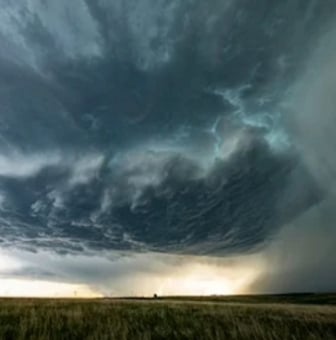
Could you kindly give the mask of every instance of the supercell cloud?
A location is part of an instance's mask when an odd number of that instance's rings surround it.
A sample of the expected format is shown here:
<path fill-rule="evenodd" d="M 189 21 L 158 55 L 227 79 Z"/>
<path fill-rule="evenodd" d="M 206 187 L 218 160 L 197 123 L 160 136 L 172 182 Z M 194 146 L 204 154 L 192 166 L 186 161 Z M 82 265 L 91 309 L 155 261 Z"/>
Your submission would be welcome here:
<path fill-rule="evenodd" d="M 321 175 L 312 164 L 310 141 L 307 131 L 315 131 L 315 124 L 303 124 L 307 119 L 311 122 L 325 109 L 332 110 L 332 103 L 301 99 L 307 95 L 312 98 L 320 91 L 319 83 L 308 90 L 301 84 L 314 83 L 314 77 L 306 70 L 317 66 L 312 62 L 317 45 L 325 53 L 319 41 L 330 31 L 336 11 L 335 1 L 255 1 L 233 0 L 220 1 L 108 0 L 41 1 L 25 0 L 0 0 L 0 242 L 2 249 L 13 248 L 33 252 L 47 252 L 69 255 L 105 254 L 110 251 L 139 253 L 154 252 L 185 255 L 241 255 L 268 247 L 281 230 L 327 198 L 330 190 L 320 179 Z M 329 89 L 336 79 L 331 76 L 326 85 Z"/>

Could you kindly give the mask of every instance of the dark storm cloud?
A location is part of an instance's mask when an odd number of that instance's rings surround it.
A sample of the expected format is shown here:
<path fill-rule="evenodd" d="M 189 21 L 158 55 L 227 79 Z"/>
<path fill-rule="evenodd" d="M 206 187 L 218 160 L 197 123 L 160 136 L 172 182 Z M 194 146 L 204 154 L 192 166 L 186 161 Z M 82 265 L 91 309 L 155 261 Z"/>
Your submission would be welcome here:
<path fill-rule="evenodd" d="M 51 178 L 52 170 L 48 170 L 48 176 L 43 172 L 29 179 L 3 181 L 3 189 L 7 194 L 7 202 L 11 204 L 7 211 L 3 210 L 3 216 L 8 217 L 10 222 L 7 228 L 3 227 L 4 234 L 9 234 L 13 237 L 16 229 L 17 236 L 32 245 L 44 247 L 51 246 L 76 251 L 84 248 L 109 249 L 126 249 L 130 248 L 195 253 L 207 253 L 245 250 L 262 241 L 280 225 L 308 206 L 316 202 L 320 198 L 312 186 L 309 191 L 304 191 L 300 201 L 293 209 L 290 203 L 281 201 L 288 178 L 298 166 L 294 159 L 272 157 L 265 145 L 254 145 L 252 141 L 248 149 L 233 155 L 229 162 L 218 161 L 206 176 L 198 175 L 197 164 L 177 156 L 167 159 L 161 169 L 164 175 L 156 185 L 154 177 L 143 188 L 140 179 L 139 188 L 134 187 L 138 184 L 130 182 L 135 176 L 141 176 L 141 169 L 134 167 L 113 179 L 111 174 L 99 179 L 95 178 L 88 183 L 79 184 L 72 188 L 66 187 L 63 192 L 47 192 L 48 186 L 60 188 L 64 183 L 64 178 L 57 173 Z M 305 181 L 312 182 L 308 175 L 303 172 L 300 177 Z M 26 223 L 20 228 L 21 219 Z M 143 176 L 151 175 L 146 170 Z M 100 202 L 103 196 L 106 202 Z"/>
<path fill-rule="evenodd" d="M 0 14 L 0 44 L 7 47 L 0 53 L 0 200 L 1 237 L 3 246 L 13 245 L 30 249 L 50 248 L 62 253 L 106 249 L 206 254 L 246 251 L 266 242 L 281 226 L 321 199 L 322 193 L 304 166 L 282 126 L 280 102 L 287 85 L 292 82 L 303 57 L 312 47 L 322 21 L 332 16 L 336 6 L 330 0 L 320 5 L 315 1 L 290 1 L 274 4 L 264 1 L 213 1 L 210 5 L 200 1 L 173 2 L 159 1 L 80 1 L 66 2 L 1 0 L 3 4 Z M 293 188 L 290 183 L 299 172 L 300 182 Z M 297 199 L 287 202 L 284 196 L 289 194 Z"/>

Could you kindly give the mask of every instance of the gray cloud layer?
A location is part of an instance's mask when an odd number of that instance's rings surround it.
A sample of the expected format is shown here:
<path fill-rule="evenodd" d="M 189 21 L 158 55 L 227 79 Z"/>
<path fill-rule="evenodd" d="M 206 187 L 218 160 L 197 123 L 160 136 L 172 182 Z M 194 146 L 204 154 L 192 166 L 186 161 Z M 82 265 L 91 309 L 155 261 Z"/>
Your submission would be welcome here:
<path fill-rule="evenodd" d="M 282 226 L 325 197 L 326 187 L 318 185 L 318 180 L 300 152 L 301 142 L 282 120 L 289 107 L 283 104 L 288 95 L 286 91 L 300 76 L 304 58 L 314 47 L 325 26 L 321 24 L 333 18 L 336 8 L 334 1 L 284 1 L 278 4 L 267 1 L 213 1 L 209 4 L 202 1 L 167 2 L 163 1 L 59 1 L 1 0 L 0 16 L 0 61 L 0 224 L 2 245 L 19 247 L 31 250 L 51 249 L 60 253 L 112 250 L 154 251 L 195 254 L 216 254 L 239 253 L 254 249 L 268 242 Z"/>
<path fill-rule="evenodd" d="M 315 51 L 307 61 L 302 73 L 290 91 L 287 105 L 289 109 L 286 119 L 288 128 L 304 162 L 318 184 L 326 192 L 323 201 L 309 210 L 282 229 L 275 243 L 270 245 L 264 255 L 268 262 L 266 271 L 253 286 L 253 290 L 261 292 L 268 291 L 274 292 L 293 291 L 334 291 L 336 286 L 335 262 L 335 244 L 336 240 L 335 215 L 335 140 L 334 129 L 336 125 L 335 109 L 336 105 L 335 94 L 336 74 L 335 70 L 336 50 L 336 34 L 335 23 L 326 26 L 325 32 L 315 47 Z"/>

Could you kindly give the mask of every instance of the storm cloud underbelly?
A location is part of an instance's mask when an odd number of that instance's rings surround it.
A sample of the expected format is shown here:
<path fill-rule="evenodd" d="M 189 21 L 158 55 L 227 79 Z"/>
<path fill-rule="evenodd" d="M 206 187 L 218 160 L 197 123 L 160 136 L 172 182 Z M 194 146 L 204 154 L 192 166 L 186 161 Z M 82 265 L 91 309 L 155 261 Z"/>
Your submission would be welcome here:
<path fill-rule="evenodd" d="M 322 199 L 324 194 L 311 177 L 300 155 L 300 149 L 286 127 L 283 117 L 290 114 L 286 97 L 305 57 L 314 48 L 314 40 L 335 12 L 336 6 L 333 1 L 284 1 L 280 3 L 241 1 L 183 1 L 126 0 L 93 2 L 84 0 L 37 3 L 5 1 L 0 12 L 0 44 L 7 47 L 0 50 L 0 239 L 4 247 L 13 245 L 31 250 L 49 248 L 59 252 L 81 252 L 85 250 L 143 250 L 195 254 L 225 254 L 250 250 L 265 243 L 286 223 Z"/>

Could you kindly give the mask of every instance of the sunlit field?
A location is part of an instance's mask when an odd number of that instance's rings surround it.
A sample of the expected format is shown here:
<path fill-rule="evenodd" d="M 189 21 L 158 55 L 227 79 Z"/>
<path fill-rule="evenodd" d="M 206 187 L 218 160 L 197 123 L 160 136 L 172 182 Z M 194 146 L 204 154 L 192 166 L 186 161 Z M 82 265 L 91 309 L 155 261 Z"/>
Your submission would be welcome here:
<path fill-rule="evenodd" d="M 35 299 L 1 299 L 0 304 L 0 339 L 95 339 L 99 340 L 108 339 L 234 339 L 336 339 L 336 299 L 334 295 L 301 295 L 297 296 L 234 297 L 188 298 L 128 299 L 67 300 Z"/>

